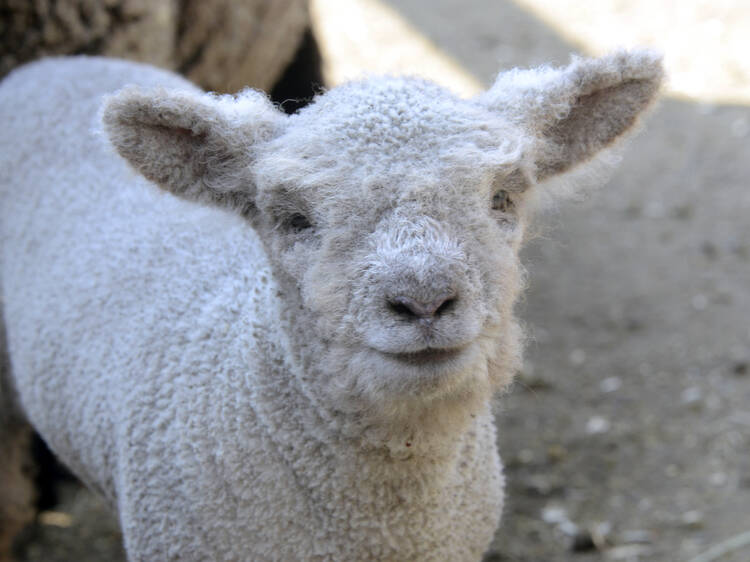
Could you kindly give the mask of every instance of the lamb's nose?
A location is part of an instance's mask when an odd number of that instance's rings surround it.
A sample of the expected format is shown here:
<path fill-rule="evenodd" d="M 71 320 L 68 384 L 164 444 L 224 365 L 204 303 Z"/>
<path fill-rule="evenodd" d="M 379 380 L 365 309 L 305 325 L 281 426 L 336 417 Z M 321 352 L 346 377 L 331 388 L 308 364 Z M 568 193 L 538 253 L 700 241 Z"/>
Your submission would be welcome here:
<path fill-rule="evenodd" d="M 408 320 L 427 319 L 431 319 L 439 316 L 450 309 L 456 301 L 456 297 L 455 293 L 450 293 L 428 302 L 424 302 L 406 295 L 398 295 L 388 299 L 388 305 L 391 311 L 403 318 Z"/>

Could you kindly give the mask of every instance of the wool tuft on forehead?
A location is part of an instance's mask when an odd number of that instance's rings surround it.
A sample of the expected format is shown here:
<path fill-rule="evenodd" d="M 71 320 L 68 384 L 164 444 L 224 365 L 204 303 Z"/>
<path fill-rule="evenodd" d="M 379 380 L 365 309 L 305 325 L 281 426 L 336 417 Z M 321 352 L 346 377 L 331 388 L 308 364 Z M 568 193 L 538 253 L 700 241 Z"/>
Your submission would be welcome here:
<path fill-rule="evenodd" d="M 475 100 L 461 99 L 440 86 L 417 78 L 401 77 L 374 77 L 342 85 L 321 95 L 310 105 L 291 117 L 288 128 L 281 137 L 272 142 L 258 164 L 258 173 L 270 166 L 277 179 L 283 179 L 299 187 L 309 184 L 325 185 L 334 182 L 339 186 L 348 179 L 362 182 L 366 178 L 403 177 L 416 170 L 421 177 L 460 173 L 462 169 L 490 169 L 506 166 L 520 161 L 531 139 L 500 113 L 490 111 Z"/>

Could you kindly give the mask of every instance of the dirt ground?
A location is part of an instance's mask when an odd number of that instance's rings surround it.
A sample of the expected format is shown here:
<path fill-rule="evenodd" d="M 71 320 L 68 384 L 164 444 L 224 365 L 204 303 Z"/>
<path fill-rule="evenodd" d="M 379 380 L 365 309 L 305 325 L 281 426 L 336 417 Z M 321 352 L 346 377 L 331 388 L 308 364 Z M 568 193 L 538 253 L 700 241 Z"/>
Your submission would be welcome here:
<path fill-rule="evenodd" d="M 505 456 L 509 480 L 509 507 L 495 545 L 503 560 L 613 560 L 686 561 L 713 545 L 750 529 L 750 290 L 750 198 L 747 127 L 750 111 L 747 107 L 707 107 L 667 100 L 653 117 L 645 133 L 633 143 L 616 177 L 584 205 L 566 207 L 553 217 L 555 224 L 525 252 L 531 286 L 523 307 L 531 339 L 526 367 L 512 393 L 502 399 L 498 419 L 501 451 Z M 564 530 L 568 521 L 602 536 L 596 540 L 605 552 L 571 554 Z M 739 562 L 750 560 L 750 546 L 718 560 Z"/>
<path fill-rule="evenodd" d="M 530 287 L 520 309 L 530 336 L 526 364 L 513 389 L 498 401 L 499 444 L 508 477 L 506 513 L 487 561 L 539 561 L 748 562 L 750 546 L 738 547 L 723 554 L 699 556 L 750 530 L 750 211 L 750 107 L 666 98 L 626 153 L 621 166 L 606 186 L 582 202 L 567 204 L 541 218 L 545 226 L 524 253 Z M 515 3 L 497 1 L 393 0 L 390 7 L 485 84 L 499 66 L 528 65 L 550 60 L 563 64 L 576 47 Z M 117 526 L 95 497 L 71 483 L 63 489 L 63 502 L 31 529 L 22 545 L 23 561 L 122 560 Z"/>

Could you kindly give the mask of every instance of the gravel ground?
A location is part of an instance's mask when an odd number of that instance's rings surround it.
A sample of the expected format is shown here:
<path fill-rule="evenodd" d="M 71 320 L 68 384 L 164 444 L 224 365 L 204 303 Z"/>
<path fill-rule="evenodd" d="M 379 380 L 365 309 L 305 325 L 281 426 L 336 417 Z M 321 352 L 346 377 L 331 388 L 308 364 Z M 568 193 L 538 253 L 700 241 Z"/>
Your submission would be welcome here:
<path fill-rule="evenodd" d="M 510 505 L 495 545 L 503 560 L 600 560 L 602 552 L 575 555 L 568 549 L 572 525 L 596 534 L 605 559 L 654 561 L 687 560 L 716 543 L 750 529 L 750 321 L 750 220 L 750 172 L 747 131 L 750 113 L 746 107 L 710 107 L 667 100 L 653 117 L 647 130 L 631 147 L 620 171 L 603 190 L 583 205 L 563 209 L 552 218 L 559 225 L 534 242 L 525 255 L 531 284 L 523 312 L 532 338 L 526 366 L 512 393 L 502 399 L 498 419 L 501 451 L 505 456 L 509 480 Z M 750 560 L 749 547 L 719 560 L 740 562 Z"/>
<path fill-rule="evenodd" d="M 543 218 L 546 225 L 524 253 L 531 285 L 521 308 L 530 336 L 526 365 L 514 388 L 498 402 L 499 440 L 508 478 L 508 506 L 488 561 L 689 561 L 711 547 L 750 530 L 750 210 L 750 107 L 666 98 L 641 134 L 631 145 L 618 172 L 605 187 L 582 203 L 565 205 Z M 393 0 L 389 5 L 473 75 L 486 82 L 499 66 L 536 64 L 548 60 L 563 62 L 576 46 L 515 4 L 490 0 L 468 0 L 461 4 L 444 0 Z M 66 484 L 61 505 L 43 516 L 21 545 L 23 561 L 122 560 L 117 525 L 94 497 L 73 484 Z M 739 562 L 750 560 L 750 546 L 743 547 L 708 561 Z M 750 6 L 722 24 L 739 26 Z M 671 2 L 663 2 L 660 9 L 678 9 Z"/>

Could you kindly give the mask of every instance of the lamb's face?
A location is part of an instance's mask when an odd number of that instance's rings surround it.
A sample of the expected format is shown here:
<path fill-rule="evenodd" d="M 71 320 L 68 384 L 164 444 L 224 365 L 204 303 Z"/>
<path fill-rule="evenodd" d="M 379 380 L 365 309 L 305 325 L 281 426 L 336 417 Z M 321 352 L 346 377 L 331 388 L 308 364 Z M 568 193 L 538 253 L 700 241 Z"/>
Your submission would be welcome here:
<path fill-rule="evenodd" d="M 103 111 L 103 123 L 116 149 L 145 177 L 180 197 L 235 209 L 248 217 L 263 239 L 287 299 L 300 308 L 295 317 L 296 341 L 308 349 L 305 365 L 330 378 L 316 384 L 376 406 L 396 404 L 398 397 L 407 397 L 405 409 L 431 399 L 485 395 L 506 382 L 517 364 L 520 347 L 512 309 L 521 279 L 517 254 L 523 230 L 525 202 L 534 184 L 589 159 L 627 132 L 656 97 L 663 74 L 658 56 L 634 50 L 598 59 L 574 59 L 568 67 L 501 72 L 492 88 L 472 100 L 460 100 L 435 85 L 411 79 L 374 79 L 333 89 L 296 116 L 284 117 L 261 93 L 248 90 L 237 96 L 216 97 L 184 91 L 125 89 L 109 99 Z"/>
<path fill-rule="evenodd" d="M 436 86 L 412 79 L 380 79 L 331 91 L 292 120 L 283 134 L 262 148 L 255 166 L 258 190 L 256 223 L 277 269 L 293 281 L 286 286 L 298 289 L 305 312 L 315 320 L 316 336 L 325 342 L 325 366 L 340 373 L 342 386 L 356 386 L 359 393 L 431 395 L 462 391 L 467 384 L 486 389 L 505 383 L 515 364 L 502 356 L 503 370 L 487 368 L 489 362 L 497 363 L 505 348 L 517 349 L 511 308 L 520 284 L 517 252 L 522 235 L 525 180 L 521 167 L 525 138 L 519 131 L 474 103 L 457 99 Z"/>

